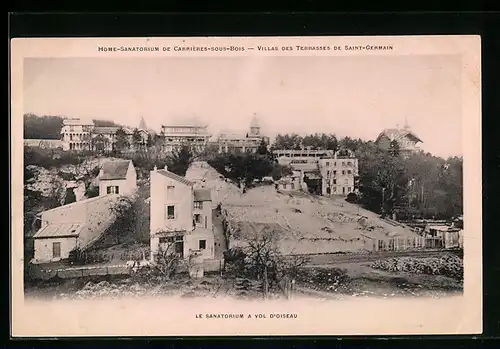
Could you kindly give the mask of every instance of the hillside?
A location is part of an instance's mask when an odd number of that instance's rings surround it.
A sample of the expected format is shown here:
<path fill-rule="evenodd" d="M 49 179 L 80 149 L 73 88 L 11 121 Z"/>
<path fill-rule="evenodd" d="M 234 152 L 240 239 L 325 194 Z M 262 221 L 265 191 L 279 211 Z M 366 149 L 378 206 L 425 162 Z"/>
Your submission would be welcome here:
<path fill-rule="evenodd" d="M 391 237 L 404 237 L 417 236 L 408 228 L 392 224 L 385 220 L 380 219 L 378 215 L 353 204 L 346 202 L 344 198 L 330 198 L 314 196 L 302 193 L 286 194 L 276 191 L 272 185 L 265 185 L 250 189 L 245 194 L 206 163 L 195 163 L 188 170 L 186 177 L 202 185 L 213 189 L 214 203 L 220 202 L 233 231 L 230 242 L 230 247 L 242 245 L 257 234 L 271 230 L 273 234 L 279 237 L 279 248 L 283 254 L 298 254 L 346 252 L 363 251 L 366 237 L 377 239 Z"/>

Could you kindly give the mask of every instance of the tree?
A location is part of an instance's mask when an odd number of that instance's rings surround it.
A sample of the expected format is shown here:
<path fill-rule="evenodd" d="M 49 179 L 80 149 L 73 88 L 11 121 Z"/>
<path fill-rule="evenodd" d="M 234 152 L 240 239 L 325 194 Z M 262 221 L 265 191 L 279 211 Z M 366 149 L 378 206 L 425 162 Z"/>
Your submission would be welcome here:
<path fill-rule="evenodd" d="M 146 201 L 144 195 L 137 194 L 133 196 L 126 196 L 120 197 L 116 203 L 111 207 L 111 211 L 116 218 L 113 224 L 108 229 L 107 233 L 114 238 L 116 243 L 119 243 L 125 239 L 141 242 L 149 242 L 149 218 L 150 216 L 149 205 Z"/>
<path fill-rule="evenodd" d="M 182 145 L 179 150 L 174 151 L 169 160 L 170 160 L 168 165 L 169 171 L 181 176 L 185 176 L 187 170 L 192 162 L 194 157 L 192 151 L 188 145 Z"/>
<path fill-rule="evenodd" d="M 261 140 L 261 141 L 257 149 L 257 154 L 262 155 L 269 155 L 269 151 L 266 143 L 265 140 Z"/>
<path fill-rule="evenodd" d="M 64 118 L 60 116 L 52 116 L 50 115 L 38 116 L 34 114 L 28 114 L 24 114 L 24 139 L 60 139 L 61 137 L 60 133 L 63 123 Z"/>
<path fill-rule="evenodd" d="M 390 143 L 389 148 L 389 154 L 390 154 L 395 157 L 399 156 L 400 154 L 400 148 L 399 144 L 396 140 L 392 140 Z"/>
<path fill-rule="evenodd" d="M 275 163 L 271 174 L 274 180 L 278 180 L 282 178 L 283 177 L 289 176 L 293 174 L 293 170 L 290 166 L 282 165 Z"/>
<path fill-rule="evenodd" d="M 143 138 L 139 130 L 137 128 L 135 129 L 134 130 L 132 136 L 132 143 L 135 150 L 142 150 L 143 148 Z"/>
<path fill-rule="evenodd" d="M 76 202 L 76 196 L 74 192 L 73 188 L 67 188 L 65 197 L 64 201 L 64 205 L 70 204 L 71 203 Z"/>
<path fill-rule="evenodd" d="M 279 134 L 276 136 L 272 146 L 272 149 L 284 149 L 288 150 L 295 149 L 300 149 L 302 146 L 302 137 L 297 134 L 293 133 L 294 134 Z"/>
<path fill-rule="evenodd" d="M 120 152 L 124 151 L 130 148 L 130 144 L 127 133 L 125 131 L 121 126 L 117 131 L 116 134 L 116 139 L 115 146 L 117 151 Z"/>
<path fill-rule="evenodd" d="M 101 134 L 99 134 L 92 138 L 92 149 L 98 152 L 104 152 L 109 146 L 109 142 L 108 138 Z"/>

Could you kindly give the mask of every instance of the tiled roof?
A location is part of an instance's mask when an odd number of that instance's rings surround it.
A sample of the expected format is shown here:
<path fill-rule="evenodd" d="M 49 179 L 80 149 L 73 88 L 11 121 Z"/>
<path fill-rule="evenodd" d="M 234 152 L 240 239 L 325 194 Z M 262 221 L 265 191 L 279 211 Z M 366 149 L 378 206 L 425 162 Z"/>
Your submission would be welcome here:
<path fill-rule="evenodd" d="M 130 160 L 117 160 L 115 161 L 110 161 L 103 164 L 102 167 L 103 175 L 98 178 L 104 180 L 125 179 L 128 171 Z"/>
<path fill-rule="evenodd" d="M 45 238 L 66 237 L 73 237 L 71 236 L 77 237 L 83 227 L 83 224 L 61 223 L 52 223 L 54 224 L 49 224 L 42 228 L 34 234 L 33 238 Z"/>
<path fill-rule="evenodd" d="M 195 189 L 194 192 L 194 201 L 211 201 L 211 190 L 206 188 L 201 188 L 199 189 Z"/>
<path fill-rule="evenodd" d="M 189 186 L 193 186 L 194 184 L 194 183 L 181 176 L 178 175 L 167 170 L 157 170 L 157 172 L 167 177 L 172 179 Z"/>

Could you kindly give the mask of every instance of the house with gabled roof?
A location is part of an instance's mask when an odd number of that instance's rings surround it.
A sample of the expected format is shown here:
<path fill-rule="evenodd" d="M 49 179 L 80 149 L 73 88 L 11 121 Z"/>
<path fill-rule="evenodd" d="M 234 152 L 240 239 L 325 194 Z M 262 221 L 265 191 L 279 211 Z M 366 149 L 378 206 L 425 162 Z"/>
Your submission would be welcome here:
<path fill-rule="evenodd" d="M 131 160 L 121 160 L 114 160 L 105 162 L 101 167 L 98 178 L 99 182 L 99 194 L 100 196 L 112 194 L 131 195 L 137 190 L 137 174 L 134 166 Z"/>
<path fill-rule="evenodd" d="M 151 255 L 153 260 L 159 253 L 176 253 L 180 258 L 185 259 L 192 255 L 197 255 L 204 259 L 214 259 L 214 237 L 212 219 L 212 199 L 210 189 L 195 187 L 195 183 L 168 170 L 167 166 L 163 169 L 154 168 L 150 175 L 150 233 Z"/>
<path fill-rule="evenodd" d="M 423 142 L 413 131 L 412 132 L 407 124 L 402 128 L 391 128 L 383 130 L 378 136 L 376 140 L 376 144 L 381 148 L 387 150 L 391 147 L 391 142 L 395 141 L 399 147 L 399 151 L 404 155 L 408 155 L 419 150 L 418 144 Z"/>
<path fill-rule="evenodd" d="M 36 264 L 43 263 L 54 262 L 68 258 L 71 251 L 78 248 L 83 251 L 91 246 L 111 225 L 116 220 L 113 211 L 113 205 L 117 202 L 119 195 L 113 194 L 111 195 L 101 196 L 79 201 L 42 212 L 40 216 L 41 222 L 41 228 L 33 235 L 34 243 L 34 259 L 31 261 Z"/>

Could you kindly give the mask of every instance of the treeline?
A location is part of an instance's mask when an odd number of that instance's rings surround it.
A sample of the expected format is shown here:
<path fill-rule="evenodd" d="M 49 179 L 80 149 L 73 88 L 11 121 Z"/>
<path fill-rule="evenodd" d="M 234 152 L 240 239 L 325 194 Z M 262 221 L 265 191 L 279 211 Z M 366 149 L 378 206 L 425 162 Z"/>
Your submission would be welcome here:
<path fill-rule="evenodd" d="M 392 142 L 388 150 L 381 149 L 372 141 L 365 141 L 348 137 L 338 139 L 332 134 L 317 134 L 302 136 L 295 134 L 277 135 L 271 149 L 328 149 L 341 152 L 348 150 L 354 153 L 359 162 L 360 204 L 373 211 L 382 213 L 383 215 L 396 213 L 401 219 L 421 217 L 450 218 L 463 213 L 463 159 L 459 157 L 453 157 L 446 159 L 434 156 L 429 153 L 419 152 L 407 157 L 402 157 L 397 142 Z"/>
<path fill-rule="evenodd" d="M 60 139 L 60 133 L 65 117 L 49 115 L 38 116 L 34 114 L 28 113 L 24 115 L 24 139 Z M 108 120 L 93 119 L 95 125 L 100 127 L 109 126 L 121 126 L 112 121 Z"/>

